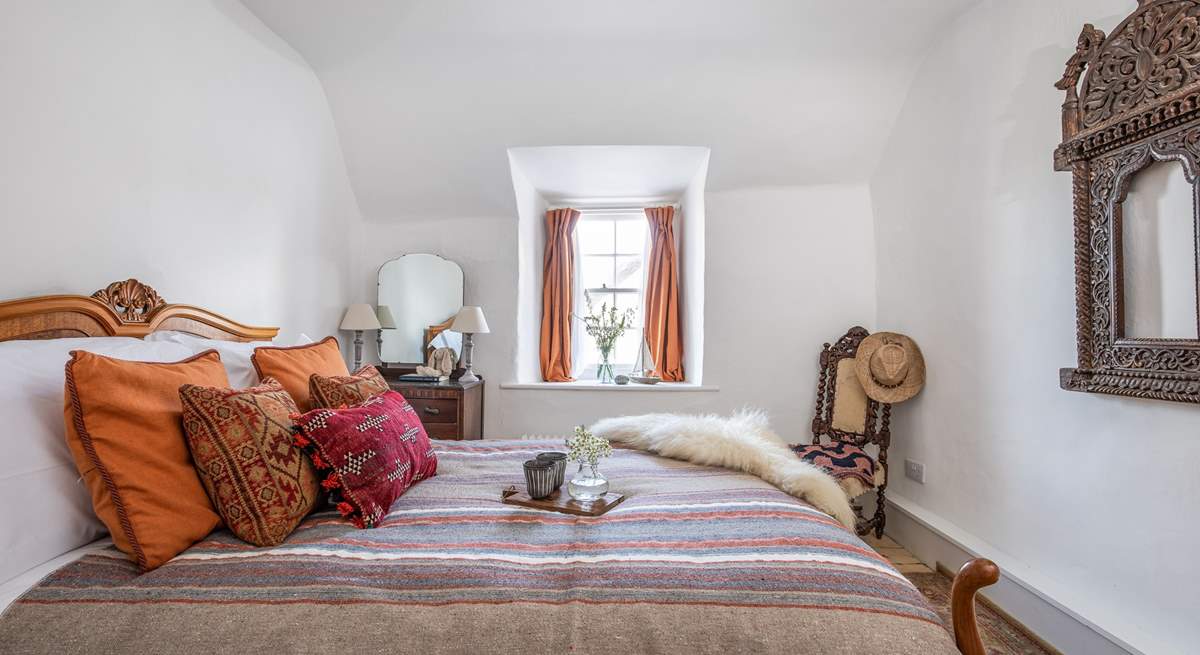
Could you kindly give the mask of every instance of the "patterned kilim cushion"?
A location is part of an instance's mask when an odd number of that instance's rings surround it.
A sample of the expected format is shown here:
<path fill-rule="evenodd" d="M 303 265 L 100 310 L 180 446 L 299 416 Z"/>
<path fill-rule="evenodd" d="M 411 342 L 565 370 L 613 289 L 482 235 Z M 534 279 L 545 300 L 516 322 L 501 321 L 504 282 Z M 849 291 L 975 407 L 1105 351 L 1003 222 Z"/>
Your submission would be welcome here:
<path fill-rule="evenodd" d="M 845 478 L 853 478 L 861 481 L 864 489 L 869 490 L 875 488 L 875 461 L 861 448 L 842 442 L 834 442 L 828 445 L 792 445 L 792 450 L 803 459 L 827 471 L 841 482 Z"/>
<path fill-rule="evenodd" d="M 183 407 L 182 417 L 189 447 L 198 473 L 210 498 L 227 527 L 240 538 L 259 547 L 280 544 L 312 509 L 319 495 L 318 479 L 309 460 L 293 443 L 291 418 L 297 411 L 294 401 L 277 381 L 267 378 L 260 386 L 239 390 L 183 384 L 179 391 Z"/>
<path fill-rule="evenodd" d="M 323 478 L 322 487 L 331 491 L 338 510 L 360 528 L 377 526 L 397 499 L 416 482 L 437 474 L 437 459 L 427 434 L 412 406 L 396 391 L 387 391 L 353 407 L 341 409 L 316 409 L 296 418 L 295 443 L 307 452 Z"/>
<path fill-rule="evenodd" d="M 367 364 L 350 376 L 324 376 L 314 373 L 309 380 L 309 393 L 313 408 L 340 408 L 359 404 L 390 389 L 387 382 L 374 366 Z"/>

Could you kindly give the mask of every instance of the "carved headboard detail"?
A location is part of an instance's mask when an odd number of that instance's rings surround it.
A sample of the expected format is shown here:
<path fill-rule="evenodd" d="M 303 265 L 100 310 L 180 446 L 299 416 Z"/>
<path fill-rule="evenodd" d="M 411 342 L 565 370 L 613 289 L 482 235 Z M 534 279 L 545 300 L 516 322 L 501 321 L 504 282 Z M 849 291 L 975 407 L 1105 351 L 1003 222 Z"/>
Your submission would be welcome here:
<path fill-rule="evenodd" d="M 1067 93 L 1062 109 L 1062 141 L 1053 154 L 1055 170 L 1073 172 L 1073 201 L 1077 366 L 1060 370 L 1060 384 L 1064 389 L 1153 399 L 1200 403 L 1200 299 L 1196 298 L 1196 338 L 1143 337 L 1127 334 L 1123 206 L 1134 177 L 1156 162 L 1179 161 L 1192 188 L 1192 221 L 1195 283 L 1200 290 L 1200 190 L 1196 189 L 1200 163 L 1200 0 L 1139 0 L 1137 8 L 1108 36 L 1091 25 L 1085 25 L 1058 87 Z"/>
<path fill-rule="evenodd" d="M 188 305 L 166 303 L 153 288 L 134 279 L 111 283 L 90 296 L 74 295 L 50 295 L 0 302 L 0 341 L 76 337 L 122 336 L 139 337 L 161 330 L 176 330 L 208 338 L 232 341 L 270 340 L 276 336 L 279 328 L 246 326 L 211 311 Z"/>
<path fill-rule="evenodd" d="M 134 323 L 144 323 L 151 312 L 161 306 L 166 304 L 153 288 L 132 278 L 124 281 L 111 283 L 104 289 L 95 292 L 91 297 L 107 305 L 119 314 L 125 322 Z"/>

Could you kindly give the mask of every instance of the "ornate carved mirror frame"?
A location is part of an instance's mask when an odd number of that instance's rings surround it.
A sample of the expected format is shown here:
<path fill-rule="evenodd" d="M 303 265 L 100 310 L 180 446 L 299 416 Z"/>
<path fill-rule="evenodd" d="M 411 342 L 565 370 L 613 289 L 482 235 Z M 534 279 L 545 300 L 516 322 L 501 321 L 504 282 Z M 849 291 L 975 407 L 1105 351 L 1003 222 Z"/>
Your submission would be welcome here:
<path fill-rule="evenodd" d="M 1179 161 L 1194 188 L 1200 171 L 1200 0 L 1139 0 L 1138 8 L 1108 36 L 1088 24 L 1082 30 L 1075 53 L 1056 87 L 1067 92 L 1062 109 L 1063 140 L 1054 154 L 1055 170 L 1073 172 L 1074 221 L 1078 366 L 1061 370 L 1060 381 L 1063 389 L 1183 402 L 1200 403 L 1200 339 L 1134 338 L 1125 334 L 1124 263 L 1122 237 L 1122 205 L 1135 174 L 1158 161 Z M 1197 277 L 1200 281 L 1200 221 L 1196 194 L 1192 194 Z"/>

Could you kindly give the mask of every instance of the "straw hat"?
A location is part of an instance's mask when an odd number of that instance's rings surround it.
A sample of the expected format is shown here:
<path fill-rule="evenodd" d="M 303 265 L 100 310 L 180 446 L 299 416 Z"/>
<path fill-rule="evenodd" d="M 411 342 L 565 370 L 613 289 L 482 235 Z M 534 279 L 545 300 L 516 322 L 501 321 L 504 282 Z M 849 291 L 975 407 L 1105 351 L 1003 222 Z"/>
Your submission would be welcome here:
<path fill-rule="evenodd" d="M 924 385 L 926 372 L 923 356 L 916 343 L 905 335 L 888 332 L 879 332 L 864 338 L 857 350 L 855 365 L 856 375 L 869 398 L 881 403 L 897 403 L 905 401 L 916 395 Z"/>

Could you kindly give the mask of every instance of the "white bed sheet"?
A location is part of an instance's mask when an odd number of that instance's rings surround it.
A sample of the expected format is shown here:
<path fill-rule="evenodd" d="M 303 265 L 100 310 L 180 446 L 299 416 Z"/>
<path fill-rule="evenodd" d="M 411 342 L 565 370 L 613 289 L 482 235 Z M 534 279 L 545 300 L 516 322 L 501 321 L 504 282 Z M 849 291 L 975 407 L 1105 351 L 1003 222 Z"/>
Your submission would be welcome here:
<path fill-rule="evenodd" d="M 103 549 L 112 545 L 111 539 L 106 537 L 71 551 L 26 571 L 0 584 L 0 613 L 6 610 L 10 604 L 27 591 L 35 586 L 45 577 L 59 568 L 76 560 L 91 552 Z"/>

